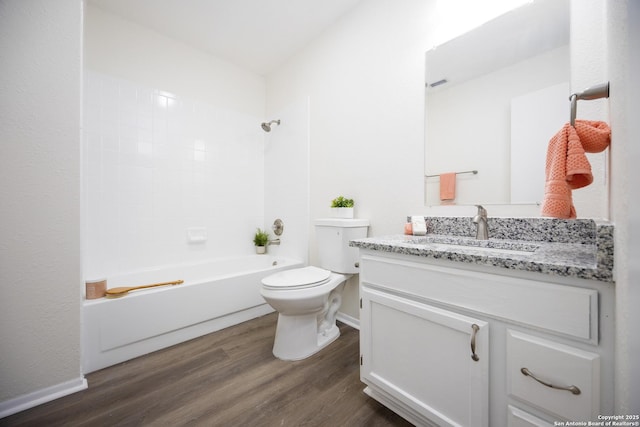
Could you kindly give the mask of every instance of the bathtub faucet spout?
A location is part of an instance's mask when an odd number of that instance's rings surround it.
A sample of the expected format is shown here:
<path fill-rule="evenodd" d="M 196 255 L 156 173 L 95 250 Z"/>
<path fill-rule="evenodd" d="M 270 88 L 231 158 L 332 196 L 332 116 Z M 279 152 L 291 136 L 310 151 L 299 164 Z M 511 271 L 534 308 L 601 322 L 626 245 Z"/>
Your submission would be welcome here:
<path fill-rule="evenodd" d="M 268 246 L 273 245 L 280 245 L 280 242 L 281 244 L 279 237 L 278 239 L 270 240 L 269 240 L 267 244 Z"/>

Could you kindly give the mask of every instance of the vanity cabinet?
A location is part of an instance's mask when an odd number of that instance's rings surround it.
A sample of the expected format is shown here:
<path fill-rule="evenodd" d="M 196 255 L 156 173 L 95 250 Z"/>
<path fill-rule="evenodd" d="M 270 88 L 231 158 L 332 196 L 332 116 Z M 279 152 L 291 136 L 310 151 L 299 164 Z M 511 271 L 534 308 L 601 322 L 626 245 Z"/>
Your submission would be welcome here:
<path fill-rule="evenodd" d="M 427 421 L 424 416 L 439 426 L 467 425 L 472 426 L 488 426 L 488 327 L 487 322 L 386 292 L 365 287 L 362 291 L 362 318 L 368 326 L 361 333 L 362 363 L 361 376 L 365 382 L 374 386 L 368 393 L 384 393 L 384 398 L 404 407 L 410 421 L 415 423 Z"/>
<path fill-rule="evenodd" d="M 365 392 L 416 425 L 437 426 L 551 426 L 558 421 L 580 421 L 597 420 L 597 415 L 613 412 L 613 284 L 579 279 L 558 278 L 527 272 L 505 275 L 499 269 L 472 266 L 459 267 L 457 263 L 361 249 L 360 295 L 361 379 L 366 385 Z"/>

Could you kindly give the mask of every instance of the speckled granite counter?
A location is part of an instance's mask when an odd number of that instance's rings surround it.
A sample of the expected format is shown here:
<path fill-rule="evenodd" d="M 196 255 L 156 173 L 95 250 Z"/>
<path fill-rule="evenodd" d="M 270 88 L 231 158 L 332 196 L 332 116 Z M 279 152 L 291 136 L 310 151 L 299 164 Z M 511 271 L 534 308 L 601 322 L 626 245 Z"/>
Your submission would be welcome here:
<path fill-rule="evenodd" d="M 428 234 L 424 236 L 395 235 L 352 240 L 350 246 L 376 251 L 387 252 L 518 270 L 537 272 L 545 274 L 613 282 L 613 226 L 606 223 L 598 224 L 592 220 L 564 220 L 541 218 L 489 218 L 488 223 L 490 240 L 480 241 L 471 236 L 475 229 L 470 217 L 425 217 L 427 224 Z"/>

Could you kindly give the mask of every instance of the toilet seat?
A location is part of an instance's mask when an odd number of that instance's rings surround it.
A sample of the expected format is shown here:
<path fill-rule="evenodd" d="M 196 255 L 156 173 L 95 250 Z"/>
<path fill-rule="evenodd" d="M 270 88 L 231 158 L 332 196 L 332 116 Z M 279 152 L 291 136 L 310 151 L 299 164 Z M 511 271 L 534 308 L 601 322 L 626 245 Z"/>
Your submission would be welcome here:
<path fill-rule="evenodd" d="M 262 281 L 264 288 L 276 290 L 297 289 L 302 289 L 316 287 L 328 282 L 331 272 L 327 270 L 312 266 L 287 270 L 265 277 Z"/>

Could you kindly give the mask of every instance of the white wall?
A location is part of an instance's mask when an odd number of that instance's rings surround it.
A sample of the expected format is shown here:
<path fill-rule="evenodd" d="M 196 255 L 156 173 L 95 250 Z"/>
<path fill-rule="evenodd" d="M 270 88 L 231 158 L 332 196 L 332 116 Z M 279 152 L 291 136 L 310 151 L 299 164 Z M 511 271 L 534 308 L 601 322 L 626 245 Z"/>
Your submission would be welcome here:
<path fill-rule="evenodd" d="M 362 3 L 286 64 L 267 77 L 267 111 L 270 116 L 293 101 L 308 96 L 310 104 L 310 219 L 329 216 L 330 201 L 340 194 L 355 199 L 355 216 L 371 220 L 370 235 L 377 235 L 402 232 L 405 215 L 423 211 L 424 95 L 424 54 L 429 44 L 430 12 L 434 2 L 411 0 L 400 2 L 385 0 L 370 0 Z M 357 318 L 357 282 L 353 279 L 346 288 L 342 311 Z M 310 261 L 316 262 L 315 233 L 310 223 Z"/>
<path fill-rule="evenodd" d="M 332 199 L 341 194 L 356 200 L 355 215 L 372 221 L 370 232 L 374 234 L 400 232 L 404 223 L 403 216 L 422 209 L 422 196 L 424 84 L 424 54 L 429 32 L 431 2 L 411 0 L 398 3 L 386 0 L 364 1 L 292 60 L 267 77 L 267 111 L 269 115 L 296 99 L 308 96 L 310 101 L 311 185 L 311 218 L 327 217 Z"/>
<path fill-rule="evenodd" d="M 265 134 L 260 127 L 264 114 L 265 90 L 263 78 L 111 14 L 89 4 L 85 22 L 86 82 L 84 139 L 85 147 L 86 240 L 85 262 L 87 279 L 105 276 L 162 265 L 192 262 L 219 257 L 248 255 L 253 252 L 252 238 L 256 227 L 264 227 L 264 164 Z M 186 235 L 193 229 L 205 230 L 207 241 L 190 242 Z"/>
<path fill-rule="evenodd" d="M 608 78 L 607 73 L 607 52 L 609 48 L 605 31 L 606 23 L 606 13 L 603 1 L 599 0 L 588 0 L 584 2 L 571 1 L 571 93 L 579 92 L 591 86 L 606 82 Z M 607 219 L 611 218 L 609 208 L 609 181 L 608 177 L 609 149 L 595 154 L 587 153 L 594 177 L 594 183 L 586 187 L 572 192 L 574 204 L 579 217 Z M 611 124 L 608 108 L 609 100 L 605 98 L 596 100 L 584 101 L 577 101 L 577 119 L 596 120 L 602 120 Z"/>
<path fill-rule="evenodd" d="M 601 15 L 599 8 L 605 7 L 606 35 L 608 46 L 606 71 L 611 84 L 610 112 L 612 127 L 611 166 L 611 202 L 612 218 L 616 226 L 615 243 L 616 295 L 616 414 L 640 414 L 640 367 L 637 356 L 640 352 L 640 314 L 638 310 L 640 303 L 640 267 L 637 261 L 640 257 L 640 200 L 637 196 L 637 184 L 640 180 L 640 171 L 637 166 L 640 155 L 640 123 L 637 119 L 637 113 L 640 109 L 640 83 L 637 78 L 640 73 L 640 2 L 634 1 L 605 0 L 583 6 L 595 15 Z"/>
<path fill-rule="evenodd" d="M 259 126 L 260 117 L 204 103 L 86 70 L 85 75 L 85 125 L 83 131 L 85 163 L 84 173 L 86 210 L 85 251 L 85 273 L 87 278 L 98 278 L 158 266 L 200 261 L 213 258 L 246 255 L 253 252 L 252 236 L 255 228 L 263 226 L 264 135 Z"/>
<path fill-rule="evenodd" d="M 82 2 L 78 0 L 62 0 L 55 2 L 47 0 L 3 0 L 0 4 L 0 142 L 0 289 L 0 417 L 87 386 L 81 374 L 80 320 L 81 283 L 80 246 L 80 155 Z"/>
<path fill-rule="evenodd" d="M 272 239 L 279 238 L 282 244 L 268 247 L 268 253 L 278 256 L 287 256 L 308 262 L 309 235 L 309 129 L 309 101 L 304 97 L 294 101 L 279 111 L 269 116 L 267 120 L 281 120 L 280 126 L 272 126 L 272 131 L 265 136 L 265 169 L 264 173 L 265 189 L 265 226 Z M 281 219 L 284 224 L 284 233 L 278 237 L 272 232 L 271 228 L 275 219 Z"/>
<path fill-rule="evenodd" d="M 619 332 L 620 340 L 626 338 L 629 350 L 623 353 L 626 362 L 617 379 L 621 384 L 620 389 L 625 390 L 628 386 L 628 393 L 619 392 L 620 402 L 616 405 L 620 413 L 640 414 L 640 365 L 633 356 L 640 354 L 640 333 L 636 326 L 640 324 L 640 291 L 640 265 L 636 262 L 640 257 L 640 198 L 636 197 L 630 185 L 617 189 L 618 193 L 624 188 L 626 192 L 622 194 L 629 204 L 628 214 L 629 248 L 627 263 L 623 263 L 622 267 L 628 266 L 628 280 L 620 287 L 627 292 L 621 292 L 617 298 L 621 316 L 625 317 L 617 321 L 622 327 Z M 621 113 L 628 121 L 629 130 L 626 140 L 629 156 L 623 157 L 628 163 L 626 170 L 628 183 L 640 183 L 640 170 L 634 163 L 640 159 L 640 122 L 634 118 L 640 109 L 640 83 L 637 78 L 640 74 L 640 1 L 627 1 L 627 9 L 612 11 L 608 26 L 610 33 L 621 28 L 616 24 L 624 19 L 616 13 L 622 13 L 628 16 L 627 36 L 628 48 L 622 55 L 628 55 L 629 69 L 620 87 L 629 87 L 628 97 Z M 616 5 L 616 1 L 609 1 L 610 7 Z M 609 61 L 614 64 L 616 58 L 612 56 Z"/>
<path fill-rule="evenodd" d="M 640 68 L 640 34 L 640 7 L 635 0 L 574 0 L 571 5 L 572 15 L 572 81 L 575 89 L 607 81 L 611 84 L 610 99 L 586 102 L 579 106 L 578 113 L 591 114 L 608 121 L 612 128 L 610 170 L 611 181 L 607 183 L 611 219 L 615 225 L 616 335 L 616 363 L 615 396 L 616 414 L 638 414 L 640 410 L 640 369 L 637 362 L 637 355 L 640 350 L 640 333 L 637 327 L 640 321 L 637 308 L 640 304 L 640 270 L 637 264 L 640 254 L 640 204 L 635 187 L 640 180 L 637 162 L 640 158 L 640 125 L 635 118 L 640 108 L 640 83 L 637 78 Z"/>
<path fill-rule="evenodd" d="M 264 99 L 265 85 L 263 77 L 198 50 L 100 9 L 90 3 L 86 5 L 85 20 L 85 66 L 90 69 L 117 78 L 126 80 L 152 88 L 158 88 L 193 100 L 226 107 L 237 111 L 260 116 L 264 113 Z"/>

